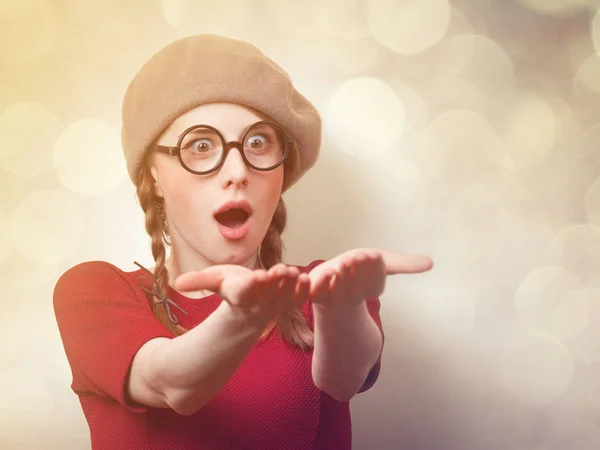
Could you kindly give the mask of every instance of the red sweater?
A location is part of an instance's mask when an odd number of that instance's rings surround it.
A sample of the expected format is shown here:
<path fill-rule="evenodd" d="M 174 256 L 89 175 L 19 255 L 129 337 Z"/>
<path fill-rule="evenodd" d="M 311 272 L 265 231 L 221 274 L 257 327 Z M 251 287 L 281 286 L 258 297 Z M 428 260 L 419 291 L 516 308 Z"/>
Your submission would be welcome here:
<path fill-rule="evenodd" d="M 197 412 L 189 416 L 182 416 L 170 409 L 135 406 L 125 398 L 125 382 L 132 360 L 141 346 L 154 337 L 174 337 L 152 314 L 143 290 L 137 284 L 138 277 L 146 274 L 141 270 L 126 273 L 106 262 L 87 262 L 75 266 L 62 275 L 54 290 L 54 308 L 65 351 L 73 374 L 72 389 L 78 396 L 90 429 L 92 448 L 96 450 L 163 449 L 217 450 L 232 449 L 290 450 L 294 449 L 339 450 L 351 448 L 351 424 L 349 402 L 339 402 L 315 387 L 311 373 L 312 351 L 306 352 L 283 343 L 276 332 L 272 332 L 268 340 L 255 346 L 217 396 Z M 211 314 L 222 300 L 217 295 L 191 300 L 170 288 L 168 296 L 188 313 L 183 315 L 177 308 L 171 308 L 183 327 L 192 328 Z M 367 299 L 369 312 L 380 328 L 379 298 Z M 367 378 L 361 392 L 370 388 L 379 376 L 380 359 Z M 312 329 L 312 309 L 308 301 L 302 309 Z M 308 272 L 321 261 L 316 261 L 301 269 Z"/>

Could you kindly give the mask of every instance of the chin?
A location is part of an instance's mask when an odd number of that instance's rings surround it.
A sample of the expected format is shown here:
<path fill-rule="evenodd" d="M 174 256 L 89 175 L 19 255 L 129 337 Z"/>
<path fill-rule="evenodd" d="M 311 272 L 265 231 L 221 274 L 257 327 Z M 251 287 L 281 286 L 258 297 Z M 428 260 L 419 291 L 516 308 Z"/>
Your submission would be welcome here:
<path fill-rule="evenodd" d="M 215 262 L 222 261 L 217 263 L 226 264 L 244 265 L 258 250 L 258 246 L 250 248 L 239 242 L 227 242 L 222 250 L 216 254 Z"/>

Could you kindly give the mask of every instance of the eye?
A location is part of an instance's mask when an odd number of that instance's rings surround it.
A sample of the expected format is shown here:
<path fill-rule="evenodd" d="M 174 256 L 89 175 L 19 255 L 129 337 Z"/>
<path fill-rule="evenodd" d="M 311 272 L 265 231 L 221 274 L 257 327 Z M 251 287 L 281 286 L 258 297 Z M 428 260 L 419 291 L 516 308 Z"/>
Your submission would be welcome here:
<path fill-rule="evenodd" d="M 268 139 L 264 136 L 256 134 L 247 139 L 247 146 L 252 149 L 260 149 L 264 147 L 268 144 Z"/>
<path fill-rule="evenodd" d="M 194 152 L 199 153 L 204 153 L 209 151 L 213 148 L 213 144 L 210 139 L 205 138 L 203 139 L 197 139 L 191 142 L 185 146 L 186 149 L 190 149 Z"/>

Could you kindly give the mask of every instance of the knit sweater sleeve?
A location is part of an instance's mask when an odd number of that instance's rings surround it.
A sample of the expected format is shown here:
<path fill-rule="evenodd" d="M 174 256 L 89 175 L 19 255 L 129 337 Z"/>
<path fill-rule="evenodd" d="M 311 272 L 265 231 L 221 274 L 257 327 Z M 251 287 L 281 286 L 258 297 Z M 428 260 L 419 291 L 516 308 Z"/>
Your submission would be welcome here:
<path fill-rule="evenodd" d="M 86 262 L 78 265 L 70 269 L 62 275 L 55 286 L 53 299 L 55 315 L 63 344 L 73 375 L 72 389 L 80 396 L 99 395 L 110 401 L 118 402 L 131 412 L 144 412 L 148 409 L 140 405 L 136 405 L 126 398 L 126 382 L 134 356 L 143 344 L 153 338 L 160 337 L 174 337 L 154 316 L 143 296 L 136 292 L 120 270 L 108 263 L 102 262 Z"/>
<path fill-rule="evenodd" d="M 381 332 L 383 342 L 385 342 L 385 336 L 380 315 L 380 310 L 381 304 L 378 297 L 371 297 L 366 299 L 367 310 Z M 383 349 L 383 344 L 377 361 L 370 371 L 363 385 L 358 392 L 359 393 L 365 392 L 373 386 L 379 377 L 381 366 L 381 361 Z M 308 319 L 309 325 L 311 329 L 314 329 L 314 323 L 312 311 L 312 305 L 309 298 Z M 315 267 L 326 261 L 324 260 L 314 260 L 304 270 L 306 273 L 310 272 Z"/>

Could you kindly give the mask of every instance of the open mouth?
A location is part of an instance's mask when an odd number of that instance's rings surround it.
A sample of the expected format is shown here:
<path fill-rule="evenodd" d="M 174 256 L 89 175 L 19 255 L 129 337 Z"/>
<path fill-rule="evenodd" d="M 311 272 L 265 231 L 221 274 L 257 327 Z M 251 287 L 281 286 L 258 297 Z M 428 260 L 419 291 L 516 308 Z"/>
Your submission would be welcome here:
<path fill-rule="evenodd" d="M 247 221 L 249 217 L 249 213 L 245 210 L 241 208 L 232 208 L 215 215 L 215 219 L 222 225 L 226 227 L 235 229 L 240 227 Z"/>

